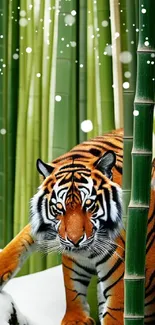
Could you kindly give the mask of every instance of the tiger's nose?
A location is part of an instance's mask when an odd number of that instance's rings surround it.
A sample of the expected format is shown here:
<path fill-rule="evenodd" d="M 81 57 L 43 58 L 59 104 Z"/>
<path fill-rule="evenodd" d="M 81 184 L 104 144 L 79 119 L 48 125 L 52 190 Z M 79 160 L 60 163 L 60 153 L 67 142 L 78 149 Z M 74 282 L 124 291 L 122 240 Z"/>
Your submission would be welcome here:
<path fill-rule="evenodd" d="M 84 238 L 86 236 L 82 235 L 80 239 L 74 239 L 76 240 L 70 239 L 67 235 L 67 240 L 73 245 L 76 247 L 79 247 L 79 245 Z"/>

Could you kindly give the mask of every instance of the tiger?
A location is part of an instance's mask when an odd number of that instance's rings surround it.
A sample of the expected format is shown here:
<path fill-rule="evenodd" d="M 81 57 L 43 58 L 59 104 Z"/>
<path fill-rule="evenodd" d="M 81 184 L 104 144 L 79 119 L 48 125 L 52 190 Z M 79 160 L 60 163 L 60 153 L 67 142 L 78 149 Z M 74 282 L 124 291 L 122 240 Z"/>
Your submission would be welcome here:
<path fill-rule="evenodd" d="M 87 291 L 92 275 L 97 275 L 98 311 L 100 324 L 105 325 L 123 324 L 124 298 L 124 286 L 125 234 L 122 218 L 122 189 L 123 157 L 123 130 L 119 129 L 84 142 L 76 146 L 67 153 L 57 158 L 50 164 L 44 163 L 41 159 L 37 159 L 37 168 L 44 180 L 31 200 L 30 207 L 30 222 L 0 253 L 0 288 L 2 289 L 9 279 L 13 277 L 19 270 L 28 256 L 34 251 L 39 249 L 48 253 L 56 251 L 62 253 L 62 263 L 66 301 L 66 311 L 60 325 L 68 325 L 83 324 L 92 325 L 96 323 L 90 315 L 90 310 L 87 300 Z M 155 324 L 155 270 L 154 266 L 155 246 L 155 159 L 152 168 L 152 175 L 146 246 L 146 258 L 145 309 L 145 325 Z"/>

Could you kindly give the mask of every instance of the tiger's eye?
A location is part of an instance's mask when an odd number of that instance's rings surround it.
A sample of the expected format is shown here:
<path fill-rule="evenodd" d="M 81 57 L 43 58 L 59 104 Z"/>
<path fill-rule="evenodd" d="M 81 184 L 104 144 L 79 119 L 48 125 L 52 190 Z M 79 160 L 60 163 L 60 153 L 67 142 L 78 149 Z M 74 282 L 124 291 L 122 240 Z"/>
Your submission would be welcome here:
<path fill-rule="evenodd" d="M 62 210 L 63 208 L 62 204 L 60 202 L 56 203 L 56 205 L 57 209 Z"/>
<path fill-rule="evenodd" d="M 85 204 L 87 205 L 85 206 L 89 206 L 93 203 L 92 202 L 89 198 L 88 200 L 86 200 Z"/>

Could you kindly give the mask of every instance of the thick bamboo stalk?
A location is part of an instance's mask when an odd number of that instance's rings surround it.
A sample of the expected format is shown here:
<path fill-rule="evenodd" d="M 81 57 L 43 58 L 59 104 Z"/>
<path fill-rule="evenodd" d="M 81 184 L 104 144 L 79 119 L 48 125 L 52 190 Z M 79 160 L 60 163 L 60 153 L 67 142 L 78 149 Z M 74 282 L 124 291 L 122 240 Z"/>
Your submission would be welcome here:
<path fill-rule="evenodd" d="M 139 38 L 137 56 L 137 79 L 134 112 L 134 137 L 132 155 L 132 185 L 131 198 L 129 206 L 129 213 L 127 230 L 126 247 L 125 285 L 125 310 L 124 315 L 125 321 L 125 325 L 132 324 L 132 325 L 137 324 L 141 325 L 144 324 L 144 304 L 145 282 L 145 262 L 146 240 L 147 218 L 149 207 L 149 197 L 150 189 L 151 169 L 152 147 L 153 111 L 154 103 L 154 83 L 152 79 L 154 78 L 154 69 L 152 69 L 151 61 L 153 62 L 151 55 L 155 53 L 155 38 L 154 34 L 155 24 L 153 13 L 155 9 L 155 4 L 154 0 L 139 0 Z"/>
<path fill-rule="evenodd" d="M 5 228 L 6 206 L 7 199 L 6 190 L 6 140 L 7 135 L 6 131 L 6 127 L 7 115 L 6 117 L 7 109 L 7 66 L 3 67 L 3 64 L 7 65 L 7 27 L 8 7 L 8 3 L 4 0 L 0 2 L 0 212 L 1 210 L 0 217 L 0 248 L 4 247 L 5 243 Z"/>
<path fill-rule="evenodd" d="M 133 142 L 133 116 L 134 102 L 136 83 L 136 50 L 137 46 L 136 41 L 136 28 L 137 24 L 136 19 L 136 7 L 134 2 L 132 6 L 130 0 L 126 0 L 126 19 L 124 28 L 126 37 L 127 44 L 125 45 L 128 47 L 123 49 L 130 54 L 131 58 L 126 64 L 122 63 L 123 67 L 123 85 L 128 82 L 128 87 L 123 89 L 124 113 L 124 153 L 123 176 L 123 210 L 124 224 L 126 222 L 128 207 L 130 199 L 131 191 L 131 165 L 132 167 L 131 158 L 131 153 Z M 124 19 L 121 23 L 123 24 Z"/>

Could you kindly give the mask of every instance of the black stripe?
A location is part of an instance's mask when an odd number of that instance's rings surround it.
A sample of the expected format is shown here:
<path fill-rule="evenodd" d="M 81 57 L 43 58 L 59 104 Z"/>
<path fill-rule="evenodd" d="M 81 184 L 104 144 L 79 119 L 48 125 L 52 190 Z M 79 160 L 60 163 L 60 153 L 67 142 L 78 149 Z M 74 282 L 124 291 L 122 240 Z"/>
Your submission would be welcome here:
<path fill-rule="evenodd" d="M 123 261 L 119 258 L 112 268 L 111 268 L 107 274 L 101 278 L 100 279 L 98 282 L 98 283 L 102 281 L 103 282 L 107 280 L 109 277 L 110 279 L 110 277 L 117 269 L 121 264 Z"/>
<path fill-rule="evenodd" d="M 154 270 L 149 279 L 149 282 L 148 285 L 145 287 L 146 293 L 152 283 L 153 279 L 154 281 L 155 276 L 155 272 Z"/>
<path fill-rule="evenodd" d="M 63 263 L 62 264 L 63 266 L 69 270 L 70 270 L 76 274 L 80 276 L 85 277 L 87 279 L 89 279 L 87 276 L 82 273 L 79 272 L 74 270 L 75 269 L 73 269 L 69 267 Z M 74 260 L 73 263 L 75 263 Z M 80 267 L 81 267 L 81 266 L 80 265 Z M 87 272 L 88 272 L 88 271 L 87 270 Z M 91 277 L 90 276 L 90 278 L 91 278 Z"/>
<path fill-rule="evenodd" d="M 86 272 L 91 274 L 92 275 L 96 275 L 96 271 L 92 269 L 87 266 L 84 266 L 80 264 L 76 261 L 74 261 L 74 264 L 81 268 L 82 269 Z"/>
<path fill-rule="evenodd" d="M 146 298 L 154 292 L 155 292 L 155 285 L 153 285 L 151 289 L 147 291 L 146 295 L 145 293 L 145 298 Z"/>
<path fill-rule="evenodd" d="M 124 274 L 124 271 L 121 276 L 112 284 L 105 289 L 103 293 L 105 298 L 107 299 L 107 295 L 106 295 L 108 291 L 112 288 L 123 278 Z"/>
<path fill-rule="evenodd" d="M 117 165 L 115 165 L 115 169 L 122 175 L 122 167 L 121 167 Z"/>
<path fill-rule="evenodd" d="M 148 221 L 148 225 L 152 220 L 153 218 L 154 220 L 155 216 L 155 212 L 154 210 Z"/>
<path fill-rule="evenodd" d="M 107 317 L 105 316 L 108 315 L 113 319 L 116 320 L 118 320 L 108 312 L 105 312 L 105 314 L 103 314 L 103 318 Z"/>
<path fill-rule="evenodd" d="M 147 247 L 146 251 L 146 255 L 147 254 L 155 239 L 155 234 Z"/>
<path fill-rule="evenodd" d="M 148 233 L 146 241 L 146 244 L 148 244 L 148 242 L 151 236 L 155 231 L 155 227 L 154 226 L 150 229 L 152 230 Z"/>
<path fill-rule="evenodd" d="M 88 280 L 79 279 L 75 278 L 69 278 L 72 280 L 76 282 L 78 282 L 86 287 L 88 287 L 89 283 L 90 283 L 90 279 Z"/>
<path fill-rule="evenodd" d="M 113 249 L 111 250 L 109 250 L 109 254 L 105 255 L 101 260 L 96 263 L 96 267 L 99 266 L 99 265 L 104 263 L 108 261 L 108 260 L 111 256 L 111 253 L 113 253 Z"/>

